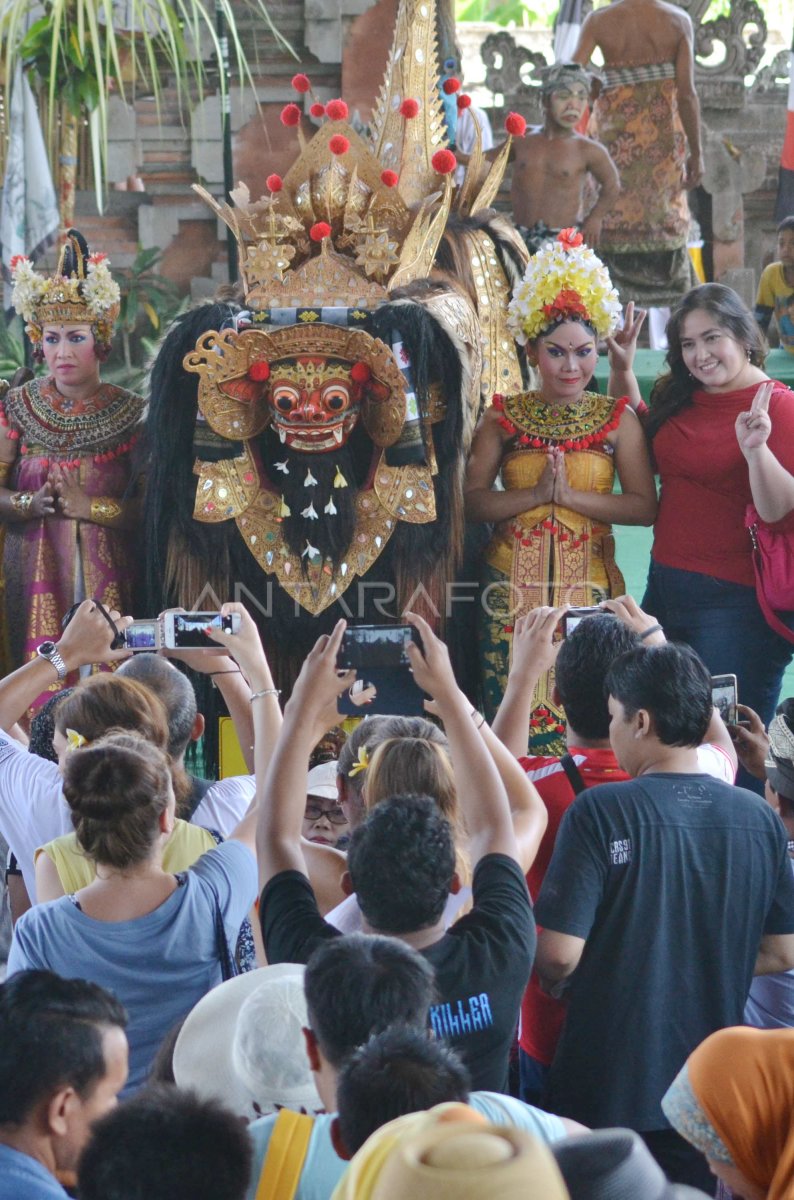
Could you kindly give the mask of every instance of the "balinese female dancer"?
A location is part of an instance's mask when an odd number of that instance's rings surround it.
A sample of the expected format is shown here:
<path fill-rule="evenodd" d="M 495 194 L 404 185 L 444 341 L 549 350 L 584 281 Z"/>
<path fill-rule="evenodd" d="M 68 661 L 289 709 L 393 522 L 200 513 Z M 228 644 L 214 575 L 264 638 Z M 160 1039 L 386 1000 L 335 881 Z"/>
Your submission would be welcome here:
<path fill-rule="evenodd" d="M 136 558 L 132 534 L 136 505 L 127 495 L 131 480 L 130 450 L 140 424 L 145 402 L 140 396 L 100 381 L 100 364 L 109 354 L 114 321 L 119 311 L 119 287 L 111 277 L 105 255 L 89 255 L 83 237 L 71 230 L 54 277 L 39 275 L 22 255 L 12 262 L 14 306 L 23 318 L 37 358 L 46 360 L 50 374 L 8 392 L 0 403 L 0 519 L 8 524 L 3 565 L 6 584 L 6 609 L 12 662 L 16 667 L 39 651 L 51 655 L 64 613 L 77 601 L 91 596 L 109 608 L 133 612 L 131 591 Z M 60 676 L 64 666 L 52 660 Z"/>
<path fill-rule="evenodd" d="M 513 624 L 520 615 L 539 605 L 589 606 L 626 590 L 615 560 L 611 523 L 651 525 L 656 514 L 656 492 L 643 432 L 626 398 L 617 400 L 585 390 L 596 367 L 598 338 L 611 338 L 619 321 L 620 305 L 605 268 L 576 230 L 567 230 L 532 258 L 510 305 L 510 321 L 516 337 L 524 343 L 541 380 L 539 390 L 497 397 L 482 418 L 475 436 L 465 484 L 467 518 L 495 523 L 485 554 L 481 620 L 484 710 L 490 718 L 500 703 L 508 674 Z M 541 679 L 533 707 L 530 732 L 534 753 L 555 754 L 562 744 L 563 714 L 552 698 L 552 673 Z M 635 340 L 641 322 L 628 313 L 622 339 Z M 612 494 L 616 471 L 622 491 Z M 505 490 L 492 489 L 499 474 Z"/>

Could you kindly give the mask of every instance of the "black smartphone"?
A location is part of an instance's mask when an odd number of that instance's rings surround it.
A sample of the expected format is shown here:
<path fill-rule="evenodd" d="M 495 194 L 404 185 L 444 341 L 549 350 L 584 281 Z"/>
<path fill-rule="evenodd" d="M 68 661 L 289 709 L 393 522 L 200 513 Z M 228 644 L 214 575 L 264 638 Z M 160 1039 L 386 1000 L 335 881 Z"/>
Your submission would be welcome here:
<path fill-rule="evenodd" d="M 724 674 L 711 677 L 712 693 L 712 703 L 718 710 L 723 721 L 727 725 L 737 724 L 738 712 L 737 706 L 738 702 L 737 677 L 733 674 Z"/>
<path fill-rule="evenodd" d="M 413 679 L 406 647 L 412 642 L 422 647 L 420 636 L 413 626 L 407 625 L 361 625 L 348 627 L 345 631 L 337 658 L 337 667 L 341 670 L 355 669 L 358 677 L 352 687 L 339 698 L 338 707 L 340 714 L 357 716 L 394 714 L 399 715 L 422 715 L 425 695 Z"/>
<path fill-rule="evenodd" d="M 569 636 L 580 622 L 585 617 L 595 614 L 600 614 L 605 611 L 597 606 L 570 608 L 564 615 L 562 619 L 562 631 L 563 637 Z"/>

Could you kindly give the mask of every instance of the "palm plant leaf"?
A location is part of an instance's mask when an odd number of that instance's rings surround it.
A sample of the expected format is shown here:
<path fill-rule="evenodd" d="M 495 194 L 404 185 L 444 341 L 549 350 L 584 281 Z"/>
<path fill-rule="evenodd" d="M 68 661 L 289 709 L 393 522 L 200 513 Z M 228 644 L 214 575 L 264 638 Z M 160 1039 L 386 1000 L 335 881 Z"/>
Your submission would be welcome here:
<path fill-rule="evenodd" d="M 208 49 L 207 59 L 221 61 L 221 45 L 211 9 L 200 0 L 126 0 L 122 26 L 118 0 L 42 0 L 43 18 L 30 24 L 31 0 L 2 0 L 0 7 L 0 46 L 7 80 L 12 78 L 17 57 L 22 57 L 25 65 L 32 65 L 48 89 L 51 137 L 59 99 L 78 118 L 84 109 L 92 119 L 91 142 L 99 200 L 104 189 L 104 165 L 106 158 L 108 123 L 107 100 L 109 82 L 114 81 L 123 100 L 127 97 L 121 62 L 128 56 L 132 86 L 144 82 L 151 88 L 159 110 L 162 94 L 162 75 L 172 77 L 181 100 L 192 85 L 202 96 L 208 80 L 205 62 L 199 54 L 191 55 L 190 44 Z M 216 0 L 217 11 L 222 14 L 240 81 L 254 90 L 253 74 L 240 37 L 237 19 L 230 0 Z M 297 59 L 296 53 L 270 19 L 265 0 L 243 0 L 247 10 L 265 23 L 278 44 Z M 224 71 L 220 71 L 220 91 L 224 98 L 227 84 Z"/>

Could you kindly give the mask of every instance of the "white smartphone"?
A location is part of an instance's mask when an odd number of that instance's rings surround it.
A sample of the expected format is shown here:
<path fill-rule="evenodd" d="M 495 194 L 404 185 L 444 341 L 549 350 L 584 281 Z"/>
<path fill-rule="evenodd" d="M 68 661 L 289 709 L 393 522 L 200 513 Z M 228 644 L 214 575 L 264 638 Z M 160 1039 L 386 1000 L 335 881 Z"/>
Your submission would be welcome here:
<path fill-rule="evenodd" d="M 240 613 L 222 615 L 217 612 L 169 612 L 163 615 L 163 646 L 170 649 L 207 648 L 218 648 L 220 644 L 208 637 L 205 631 L 208 627 L 224 630 L 233 634 L 238 632 L 240 627 Z"/>

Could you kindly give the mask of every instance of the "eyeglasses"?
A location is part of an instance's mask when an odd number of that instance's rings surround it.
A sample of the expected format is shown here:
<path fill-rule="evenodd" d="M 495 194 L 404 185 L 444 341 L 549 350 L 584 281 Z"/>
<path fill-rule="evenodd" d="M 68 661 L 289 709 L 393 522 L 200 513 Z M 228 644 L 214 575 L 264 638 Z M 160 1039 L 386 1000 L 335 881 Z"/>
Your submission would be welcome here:
<path fill-rule="evenodd" d="M 334 825 L 341 825 L 347 823 L 347 818 L 343 810 L 338 805 L 330 808 L 324 808 L 318 804 L 309 802 L 306 806 L 304 814 L 305 819 L 311 822 L 315 822 L 319 820 L 324 816 Z"/>

